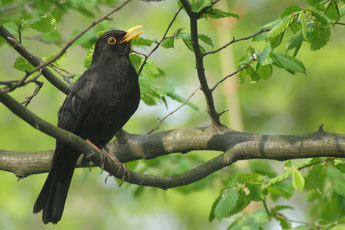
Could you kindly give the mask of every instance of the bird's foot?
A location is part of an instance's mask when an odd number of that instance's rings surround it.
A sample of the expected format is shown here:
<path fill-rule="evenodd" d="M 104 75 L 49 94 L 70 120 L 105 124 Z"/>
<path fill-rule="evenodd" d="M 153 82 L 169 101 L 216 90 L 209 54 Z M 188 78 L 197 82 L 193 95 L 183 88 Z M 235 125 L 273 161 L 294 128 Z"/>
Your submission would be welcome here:
<path fill-rule="evenodd" d="M 119 186 L 121 186 L 126 178 L 126 175 L 128 179 L 130 175 L 128 168 L 121 162 L 112 154 L 111 154 L 109 150 L 105 145 L 104 148 L 102 150 L 99 148 L 89 140 L 88 139 L 85 141 L 97 151 L 101 154 L 100 159 L 101 174 L 104 170 L 104 162 L 106 158 L 110 158 L 115 164 L 119 166 L 118 171 L 118 173 L 121 169 L 123 172 L 123 176 L 122 174 L 121 182 Z M 105 183 L 110 176 L 113 176 L 110 174 L 106 176 Z"/>

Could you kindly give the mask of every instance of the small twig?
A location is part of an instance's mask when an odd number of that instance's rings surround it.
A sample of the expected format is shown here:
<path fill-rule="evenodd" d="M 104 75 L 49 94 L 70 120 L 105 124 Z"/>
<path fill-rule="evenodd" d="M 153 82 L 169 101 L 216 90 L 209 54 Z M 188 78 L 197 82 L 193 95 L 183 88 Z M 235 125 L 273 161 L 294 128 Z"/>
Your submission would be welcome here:
<path fill-rule="evenodd" d="M 335 159 L 335 157 L 330 157 L 330 158 L 318 161 L 319 162 L 316 162 L 306 165 L 303 166 L 298 168 L 298 170 L 301 170 L 308 167 L 319 164 L 324 163 L 326 163 Z"/>
<path fill-rule="evenodd" d="M 22 24 L 20 24 L 18 28 L 18 32 L 19 38 L 18 38 L 20 45 L 22 42 L 22 37 L 21 32 Z"/>
<path fill-rule="evenodd" d="M 250 65 L 251 64 L 247 64 L 245 65 L 239 69 L 232 73 L 228 75 L 223 78 L 218 82 L 216 84 L 213 88 L 210 89 L 212 93 L 216 88 L 217 88 L 219 84 L 220 84 L 227 79 L 235 75 L 241 71 L 249 67 Z"/>
<path fill-rule="evenodd" d="M 37 66 L 33 69 L 29 71 L 27 71 L 25 75 L 16 87 L 19 87 L 30 75 L 39 70 L 49 65 L 55 61 L 64 54 L 69 47 L 80 37 L 88 31 L 93 27 L 110 16 L 112 14 L 116 12 L 122 8 L 132 0 L 126 0 L 118 7 L 112 10 L 108 13 L 97 20 L 93 22 L 83 30 L 79 33 L 62 48 L 59 53 L 52 58 L 45 62 L 43 62 L 39 65 Z"/>
<path fill-rule="evenodd" d="M 74 83 L 70 80 L 74 78 L 76 74 L 73 74 L 62 68 L 56 65 L 52 64 L 50 65 L 54 70 L 56 72 L 63 77 L 64 80 L 71 86 L 73 86 Z M 61 73 L 63 72 L 67 74 L 65 74 Z"/>
<path fill-rule="evenodd" d="M 169 113 L 164 117 L 161 119 L 159 119 L 160 121 L 156 127 L 150 130 L 147 134 L 151 134 L 152 133 L 156 130 L 159 129 L 159 128 L 164 121 L 170 116 L 172 115 L 180 109 L 189 102 L 189 101 L 195 94 L 200 88 L 200 86 L 198 86 L 186 100 L 179 106 L 174 110 Z"/>
<path fill-rule="evenodd" d="M 22 103 L 26 108 L 32 100 L 36 95 L 38 95 L 39 92 L 43 85 L 43 82 L 37 80 L 42 74 L 42 68 L 34 78 L 30 79 L 30 82 L 32 82 L 36 84 L 35 89 L 32 95 L 28 97 L 24 98 L 27 99 L 23 102 Z"/>
<path fill-rule="evenodd" d="M 264 208 L 268 216 L 271 216 L 270 212 L 267 206 L 267 204 L 265 200 L 262 200 Z"/>
<path fill-rule="evenodd" d="M 162 38 L 159 42 L 156 43 L 156 45 L 151 51 L 148 55 L 146 55 L 142 65 L 140 67 L 138 72 L 138 76 L 141 73 L 146 63 L 148 58 L 155 52 L 164 40 L 165 39 L 167 34 L 172 26 L 178 15 L 182 9 L 184 7 L 180 7 L 169 24 Z"/>
<path fill-rule="evenodd" d="M 237 42 L 250 39 L 260 34 L 271 30 L 269 29 L 263 29 L 260 31 L 255 33 L 255 34 L 245 37 L 237 39 L 236 40 L 234 36 L 233 39 L 233 40 L 219 48 L 215 50 L 204 53 L 203 56 L 206 56 L 210 54 L 214 54 L 224 49 L 230 45 Z"/>
<path fill-rule="evenodd" d="M 345 23 L 341 22 L 335 22 L 335 24 L 341 25 L 345 25 Z"/>
<path fill-rule="evenodd" d="M 146 57 L 147 57 L 147 55 L 143 53 L 133 50 L 132 51 L 133 53 Z"/>

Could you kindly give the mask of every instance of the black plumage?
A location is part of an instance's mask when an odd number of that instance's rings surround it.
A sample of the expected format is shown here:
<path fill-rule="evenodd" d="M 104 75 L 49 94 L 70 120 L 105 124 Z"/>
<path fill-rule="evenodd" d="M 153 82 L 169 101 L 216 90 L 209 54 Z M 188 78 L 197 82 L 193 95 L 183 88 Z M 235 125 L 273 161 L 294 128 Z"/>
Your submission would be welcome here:
<path fill-rule="evenodd" d="M 126 31 L 113 30 L 105 33 L 97 39 L 91 65 L 89 69 L 79 78 L 73 86 L 71 92 L 66 98 L 59 111 L 58 120 L 58 126 L 66 130 L 74 133 L 82 138 L 87 139 L 100 148 L 107 144 L 112 138 L 123 126 L 137 109 L 140 98 L 140 93 L 137 74 L 129 58 L 130 48 L 130 40 L 142 33 L 141 32 L 129 37 L 128 35 L 139 27 L 135 27 Z M 34 213 L 43 210 L 43 214 L 42 219 L 44 223 L 56 223 L 61 219 L 69 187 L 73 174 L 77 160 L 81 154 L 79 151 L 58 140 L 56 140 L 56 147 L 49 174 L 34 206 Z"/>

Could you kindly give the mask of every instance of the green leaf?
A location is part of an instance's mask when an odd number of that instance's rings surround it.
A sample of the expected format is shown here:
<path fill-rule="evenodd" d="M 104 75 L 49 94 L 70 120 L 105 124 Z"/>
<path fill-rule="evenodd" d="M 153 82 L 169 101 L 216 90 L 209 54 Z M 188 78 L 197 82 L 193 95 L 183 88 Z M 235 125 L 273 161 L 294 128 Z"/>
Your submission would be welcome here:
<path fill-rule="evenodd" d="M 265 80 L 269 78 L 272 74 L 272 65 L 268 64 L 270 65 L 262 65 L 259 63 L 258 62 L 256 69 L 257 74 L 263 79 L 265 79 Z"/>
<path fill-rule="evenodd" d="M 299 49 L 299 48 L 302 44 L 304 40 L 304 38 L 302 30 L 300 30 L 297 32 L 292 36 L 291 37 L 287 42 L 286 45 L 286 49 L 287 51 L 291 49 Z"/>
<path fill-rule="evenodd" d="M 214 202 L 211 208 L 210 214 L 209 217 L 209 222 L 212 222 L 215 218 L 215 213 L 214 215 L 215 209 L 221 199 L 221 196 L 218 196 Z"/>
<path fill-rule="evenodd" d="M 26 71 L 30 70 L 34 68 L 34 66 L 25 59 L 22 57 L 18 57 L 15 61 L 14 65 L 13 63 L 13 68 L 14 68 L 21 71 Z"/>
<path fill-rule="evenodd" d="M 198 38 L 205 43 L 213 48 L 214 47 L 212 39 L 208 36 L 203 34 L 198 34 Z"/>
<path fill-rule="evenodd" d="M 269 181 L 270 182 L 266 184 L 265 187 L 268 187 L 281 182 L 291 175 L 293 171 L 292 170 L 288 170 L 283 173 L 273 178 Z"/>
<path fill-rule="evenodd" d="M 327 8 L 326 15 L 327 16 L 331 19 L 335 21 L 339 21 L 340 17 L 340 14 L 337 2 L 335 0 L 331 0 Z"/>
<path fill-rule="evenodd" d="M 332 23 L 332 20 L 328 17 L 321 11 L 317 11 L 319 10 L 305 8 L 304 10 L 307 11 L 311 12 L 312 15 L 318 19 L 323 23 L 328 25 Z"/>
<path fill-rule="evenodd" d="M 247 184 L 246 186 L 250 192 L 249 196 L 247 197 L 254 201 L 262 201 L 263 199 L 262 193 L 261 186 L 260 186 L 256 184 Z"/>
<path fill-rule="evenodd" d="M 339 162 L 336 161 L 335 163 L 335 167 L 341 171 L 343 173 L 345 173 L 345 163 Z"/>
<path fill-rule="evenodd" d="M 273 49 L 279 46 L 281 43 L 284 36 L 284 34 L 285 32 L 281 33 L 280 35 L 269 39 L 270 44 Z"/>
<path fill-rule="evenodd" d="M 293 5 L 289 7 L 284 10 L 280 16 L 282 18 L 283 18 L 290 15 L 294 13 L 303 10 L 299 7 L 301 6 L 295 5 Z"/>
<path fill-rule="evenodd" d="M 250 66 L 248 68 L 247 66 L 246 72 L 251 78 L 252 81 L 256 82 L 260 80 L 261 78 L 259 74 Z"/>
<path fill-rule="evenodd" d="M 92 59 L 94 51 L 94 44 L 88 51 L 86 58 L 84 60 L 84 66 L 87 70 L 89 68 L 92 62 Z"/>
<path fill-rule="evenodd" d="M 260 174 L 252 173 L 248 173 L 250 174 L 241 174 L 238 179 L 238 182 L 241 184 L 247 184 L 251 183 L 256 184 L 262 184 L 263 178 L 264 177 Z"/>
<path fill-rule="evenodd" d="M 228 230 L 262 230 L 265 223 L 269 221 L 269 218 L 267 214 L 264 210 L 256 210 L 256 211 L 249 214 L 245 216 L 239 216 L 228 228 Z"/>
<path fill-rule="evenodd" d="M 308 42 L 310 43 L 310 49 L 314 51 L 319 49 L 326 45 L 329 40 L 331 34 L 329 26 L 323 26 L 318 24 L 314 24 L 314 29 L 310 35 L 309 38 Z"/>
<path fill-rule="evenodd" d="M 345 15 L 345 5 L 342 5 L 339 10 L 339 16 L 342 17 Z"/>
<path fill-rule="evenodd" d="M 175 39 L 173 37 L 169 37 L 169 38 L 164 39 L 162 43 L 161 44 L 162 47 L 165 48 L 174 48 L 174 43 Z"/>
<path fill-rule="evenodd" d="M 321 2 L 324 0 L 307 0 L 308 4 L 312 5 L 310 6 L 315 6 L 321 4 Z"/>
<path fill-rule="evenodd" d="M 42 16 L 37 18 L 31 19 L 25 22 L 30 26 L 30 27 L 40 32 L 44 32 L 43 33 L 52 31 L 53 30 L 56 28 L 56 19 L 51 15 L 44 15 Z"/>
<path fill-rule="evenodd" d="M 326 165 L 317 165 L 311 169 L 308 175 L 305 186 L 306 189 L 319 189 L 322 191 L 323 189 L 325 178 Z"/>
<path fill-rule="evenodd" d="M 283 228 L 281 229 L 290 229 L 291 227 L 291 225 L 288 218 L 286 218 L 283 214 L 279 213 L 276 213 L 274 216 L 275 219 L 279 222 L 281 227 Z"/>
<path fill-rule="evenodd" d="M 305 40 L 307 40 L 307 30 L 305 16 L 303 10 L 300 14 L 300 18 L 302 27 L 302 33 Z"/>
<path fill-rule="evenodd" d="M 285 17 L 276 25 L 267 33 L 267 37 L 269 38 L 273 38 L 278 36 L 282 34 L 288 27 L 293 20 L 295 18 L 292 16 L 288 16 L 286 17 Z"/>
<path fill-rule="evenodd" d="M 345 230 L 345 224 L 339 224 L 335 226 L 330 230 Z"/>
<path fill-rule="evenodd" d="M 141 66 L 143 62 L 143 58 L 140 56 L 135 54 L 131 54 L 129 55 L 131 62 L 135 68 L 138 73 L 139 69 Z"/>
<path fill-rule="evenodd" d="M 260 53 L 259 54 L 257 58 L 259 63 L 264 66 L 265 65 L 271 64 L 272 63 L 272 59 L 270 57 L 272 50 L 273 49 L 269 46 L 265 47 L 263 51 Z"/>
<path fill-rule="evenodd" d="M 287 199 L 289 199 L 292 195 L 293 194 L 289 191 L 277 186 L 269 186 L 268 188 L 267 186 L 267 191 L 274 195 L 283 197 Z"/>
<path fill-rule="evenodd" d="M 138 37 L 134 38 L 131 42 L 131 44 L 134 46 L 151 46 L 151 45 L 154 41 L 152 40 L 140 37 Z"/>
<path fill-rule="evenodd" d="M 292 183 L 294 188 L 299 190 L 302 191 L 304 187 L 305 183 L 305 181 L 303 177 L 298 170 L 294 170 L 293 174 L 293 178 Z"/>
<path fill-rule="evenodd" d="M 217 204 L 215 208 L 214 213 L 215 217 L 219 220 L 230 215 L 231 215 L 232 210 L 234 209 L 238 201 L 239 195 L 239 194 L 236 190 L 232 188 L 224 194 L 223 195 Z"/>
<path fill-rule="evenodd" d="M 204 9 L 204 8 L 212 6 L 212 1 L 210 0 L 200 0 L 195 3 L 193 3 L 191 4 L 192 10 L 193 11 L 197 13 Z"/>
<path fill-rule="evenodd" d="M 286 205 L 278 205 L 274 207 L 270 210 L 273 212 L 275 212 L 288 209 L 293 210 L 294 210 L 294 207 Z"/>
<path fill-rule="evenodd" d="M 239 19 L 239 15 L 233 12 L 226 12 L 222 10 L 218 9 L 210 8 L 203 14 L 203 17 L 208 18 L 208 17 L 216 19 L 228 17 L 233 17 Z"/>
<path fill-rule="evenodd" d="M 303 63 L 296 58 L 282 53 L 273 53 L 272 58 L 274 64 L 279 67 L 282 68 L 286 69 L 289 72 L 295 74 L 293 73 L 298 72 L 306 74 L 306 69 Z"/>

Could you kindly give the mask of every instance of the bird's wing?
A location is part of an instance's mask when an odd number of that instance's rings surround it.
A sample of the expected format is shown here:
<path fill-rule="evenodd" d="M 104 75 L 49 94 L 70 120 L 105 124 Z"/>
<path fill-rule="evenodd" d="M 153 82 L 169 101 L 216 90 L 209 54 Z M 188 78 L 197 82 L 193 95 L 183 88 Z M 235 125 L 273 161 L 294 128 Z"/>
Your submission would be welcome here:
<path fill-rule="evenodd" d="M 64 102 L 59 111 L 58 122 L 58 126 L 68 131 L 78 134 L 78 129 L 83 125 L 84 121 L 88 115 L 92 106 L 94 99 L 92 96 L 92 89 L 94 86 L 92 80 L 92 76 L 88 76 L 94 73 L 85 72 L 78 80 L 73 87 L 71 92 L 66 98 Z"/>

